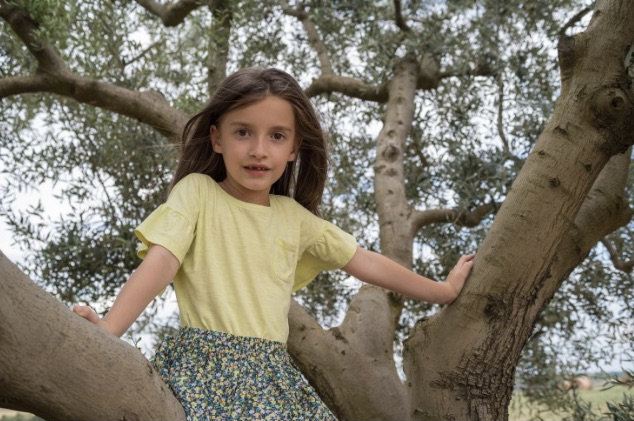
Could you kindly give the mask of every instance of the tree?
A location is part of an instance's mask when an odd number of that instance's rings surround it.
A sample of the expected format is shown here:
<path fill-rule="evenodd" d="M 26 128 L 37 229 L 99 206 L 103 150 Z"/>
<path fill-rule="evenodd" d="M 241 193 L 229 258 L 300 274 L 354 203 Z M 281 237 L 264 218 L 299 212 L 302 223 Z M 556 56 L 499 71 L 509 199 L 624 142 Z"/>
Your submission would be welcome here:
<path fill-rule="evenodd" d="M 186 119 L 231 68 L 246 65 L 280 65 L 298 76 L 321 110 L 327 110 L 333 145 L 333 178 L 326 196 L 327 216 L 358 235 L 362 243 L 377 248 L 376 239 L 363 228 L 377 215 L 380 251 L 404 265 L 440 277 L 461 250 L 478 246 L 474 272 L 458 302 L 427 317 L 431 310 L 372 286 L 363 286 L 351 299 L 343 322 L 325 331 L 311 315 L 323 298 L 337 296 L 332 283 L 317 281 L 306 295 L 291 307 L 289 352 L 325 401 L 343 419 L 506 419 L 517 364 L 527 343 L 540 345 L 533 329 L 549 329 L 549 302 L 563 285 L 584 283 L 572 270 L 592 270 L 583 262 L 600 240 L 609 244 L 614 256 L 630 246 L 626 235 L 605 238 L 631 221 L 626 189 L 630 147 L 634 142 L 630 50 L 634 36 L 634 14 L 625 1 L 598 1 L 586 30 L 558 41 L 561 89 L 541 64 L 555 61 L 540 44 L 567 34 L 591 9 L 581 1 L 524 2 L 341 2 L 269 3 L 220 1 L 136 2 L 1 2 L 3 57 L 0 97 L 6 105 L 0 127 L 10 172 L 21 175 L 7 189 L 79 172 L 81 180 L 70 177 L 64 193 L 76 203 L 92 201 L 98 205 L 75 210 L 54 236 L 4 210 L 18 232 L 40 250 L 29 267 L 32 274 L 66 302 L 114 292 L 117 280 L 133 263 L 132 228 L 159 199 L 171 165 L 170 139 L 178 135 Z M 37 289 L 6 259 L 0 261 L 0 351 L 2 355 L 0 399 L 4 406 L 27 410 L 48 418 L 175 418 L 183 414 L 142 359 L 115 339 L 96 332 Z M 61 372 L 46 368 L 41 383 L 35 383 L 32 358 L 21 350 L 43 347 L 42 359 L 57 355 L 44 339 L 65 345 Z M 402 381 L 394 361 L 393 340 L 404 316 L 418 320 L 405 341 L 402 360 L 407 380 Z M 39 118 L 51 127 L 47 147 L 27 143 L 30 120 Z M 99 403 L 87 383 L 66 381 L 73 370 L 89 371 L 102 387 Z M 122 404 L 120 397 L 141 384 L 149 390 Z M 24 162 L 36 162 L 41 171 L 24 171 Z M 54 393 L 61 383 L 70 395 L 66 398 Z M 413 259 L 416 249 L 432 264 Z M 130 366 L 96 362 L 130 360 Z M 96 200 L 92 181 L 106 197 Z M 108 382 L 114 372 L 124 381 Z"/>

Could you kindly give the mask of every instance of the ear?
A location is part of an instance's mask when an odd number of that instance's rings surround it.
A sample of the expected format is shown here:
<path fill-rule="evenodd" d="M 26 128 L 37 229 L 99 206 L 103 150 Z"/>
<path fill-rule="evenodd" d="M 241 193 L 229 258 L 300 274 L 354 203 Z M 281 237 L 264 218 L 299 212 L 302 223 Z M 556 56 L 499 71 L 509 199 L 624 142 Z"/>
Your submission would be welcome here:
<path fill-rule="evenodd" d="M 210 128 L 210 140 L 212 144 L 213 151 L 217 153 L 222 154 L 222 151 L 220 139 L 220 132 L 217 127 L 216 125 L 211 125 Z"/>
<path fill-rule="evenodd" d="M 288 158 L 288 162 L 291 162 L 295 160 L 300 149 L 301 145 L 301 140 L 296 140 L 298 141 L 295 141 L 294 147 L 291 152 Z"/>

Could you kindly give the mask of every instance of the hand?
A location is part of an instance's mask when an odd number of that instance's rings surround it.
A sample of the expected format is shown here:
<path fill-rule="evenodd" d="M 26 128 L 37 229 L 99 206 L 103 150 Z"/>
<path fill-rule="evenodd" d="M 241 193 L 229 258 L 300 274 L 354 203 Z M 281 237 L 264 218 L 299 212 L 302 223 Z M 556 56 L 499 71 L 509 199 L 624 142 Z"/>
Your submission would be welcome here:
<path fill-rule="evenodd" d="M 450 285 L 455 291 L 455 298 L 459 295 L 463 288 L 464 284 L 472 269 L 473 265 L 473 260 L 476 254 L 470 254 L 461 257 L 457 263 L 447 276 L 446 283 Z"/>
<path fill-rule="evenodd" d="M 88 306 L 74 306 L 72 310 L 77 314 L 90 322 L 103 329 L 107 331 L 105 324 L 96 313 L 93 309 Z"/>

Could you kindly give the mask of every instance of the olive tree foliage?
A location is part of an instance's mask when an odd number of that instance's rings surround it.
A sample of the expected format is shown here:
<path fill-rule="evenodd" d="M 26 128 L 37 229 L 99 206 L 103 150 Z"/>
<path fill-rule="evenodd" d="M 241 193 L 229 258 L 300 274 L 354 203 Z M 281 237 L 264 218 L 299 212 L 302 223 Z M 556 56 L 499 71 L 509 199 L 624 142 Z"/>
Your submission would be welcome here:
<path fill-rule="evenodd" d="M 331 142 L 331 169 L 322 211 L 324 216 L 355 235 L 362 246 L 382 252 L 375 186 L 376 139 L 385 119 L 388 83 L 402 59 L 413 56 L 424 70 L 416 84 L 414 119 L 409 129 L 404 157 L 405 192 L 409 203 L 426 214 L 420 221 L 412 252 L 400 252 L 398 243 L 387 254 L 431 278 L 444 279 L 460 254 L 476 251 L 523 163 L 553 111 L 560 85 L 556 46 L 559 39 L 584 29 L 594 2 L 583 0 L 532 1 L 318 1 L 182 1 L 165 3 L 151 1 L 1 0 L 4 21 L 0 33 L 0 170 L 3 176 L 1 214 L 11 228 L 17 245 L 27 254 L 20 267 L 66 304 L 85 302 L 107 305 L 137 263 L 134 229 L 164 198 L 177 155 L 173 145 L 185 120 L 201 106 L 225 75 L 244 66 L 278 67 L 295 75 L 317 106 Z M 631 365 L 632 326 L 622 320 L 632 320 L 632 224 L 628 222 L 603 239 L 565 281 L 539 319 L 515 374 L 523 384 L 540 383 L 530 396 L 541 401 L 552 398 L 552 388 L 542 387 L 609 361 Z M 340 272 L 325 273 L 295 297 L 328 327 L 335 326 L 354 292 Z M 109 101 L 99 84 L 106 84 L 155 98 L 158 111 L 141 115 Z M 438 310 L 424 303 L 405 301 L 395 341 L 396 354 L 413 324 Z M 43 64 L 82 77 L 82 88 L 75 90 L 27 78 L 39 75 Z M 64 209 L 59 214 L 37 200 L 26 208 L 17 199 L 53 192 Z M 29 35 L 18 33 L 8 22 L 9 11 L 18 9 L 28 18 Z M 573 406 L 564 398 L 558 404 Z"/>

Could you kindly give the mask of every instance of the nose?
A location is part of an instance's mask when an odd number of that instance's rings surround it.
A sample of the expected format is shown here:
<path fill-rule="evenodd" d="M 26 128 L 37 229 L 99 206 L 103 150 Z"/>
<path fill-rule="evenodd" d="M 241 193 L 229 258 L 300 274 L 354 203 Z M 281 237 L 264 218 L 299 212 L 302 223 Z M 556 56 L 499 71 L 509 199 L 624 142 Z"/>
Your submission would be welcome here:
<path fill-rule="evenodd" d="M 261 159 L 267 156 L 267 149 L 266 138 L 263 136 L 258 136 L 253 138 L 253 141 L 251 142 L 250 155 L 255 158 Z"/>

